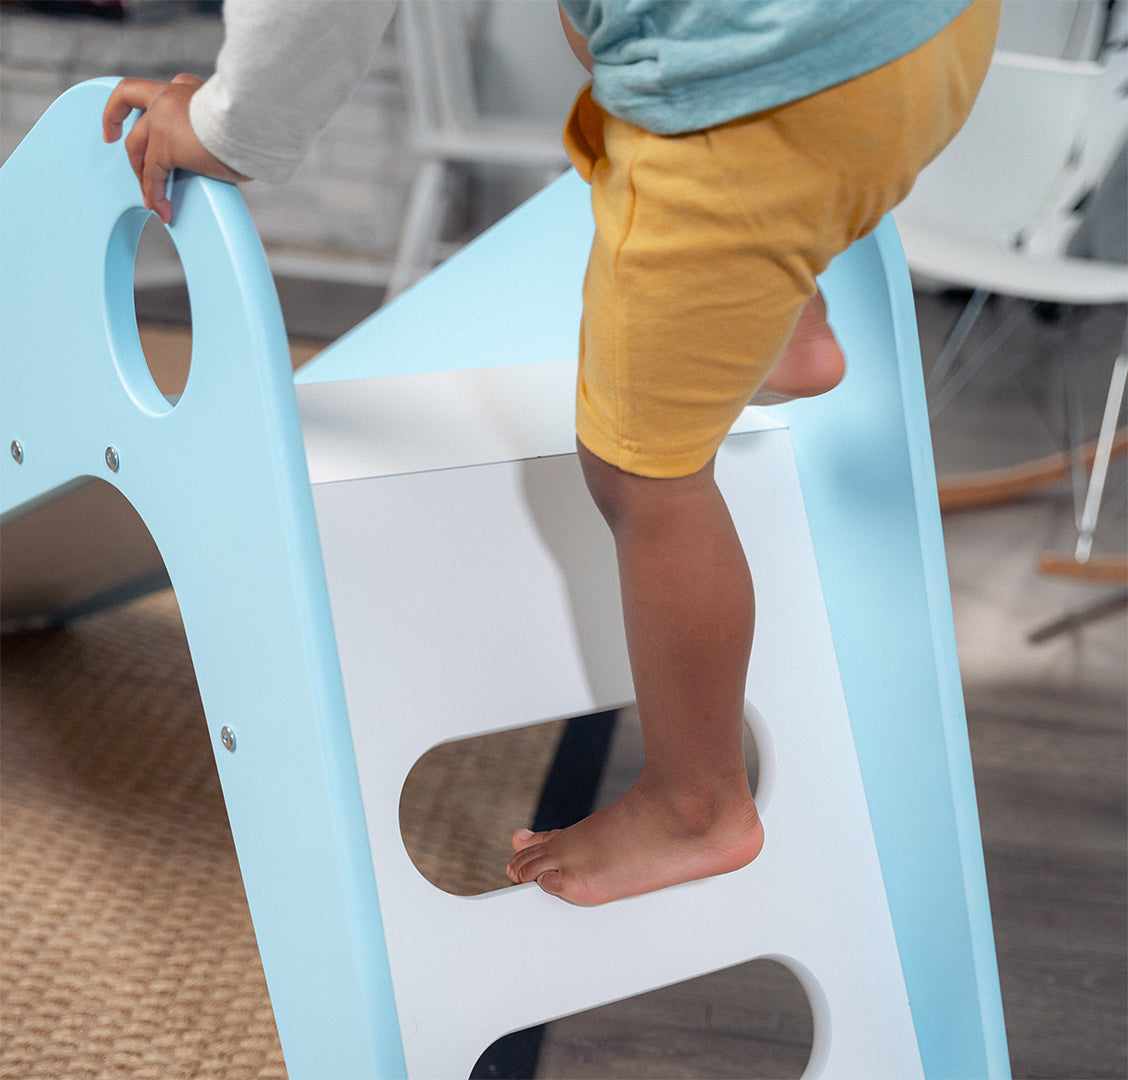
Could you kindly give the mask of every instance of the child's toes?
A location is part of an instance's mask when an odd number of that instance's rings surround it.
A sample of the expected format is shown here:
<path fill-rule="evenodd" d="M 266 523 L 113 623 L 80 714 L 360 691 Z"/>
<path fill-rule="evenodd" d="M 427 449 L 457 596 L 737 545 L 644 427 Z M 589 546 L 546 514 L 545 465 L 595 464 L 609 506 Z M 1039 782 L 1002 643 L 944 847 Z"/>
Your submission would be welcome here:
<path fill-rule="evenodd" d="M 521 829 L 514 833 L 511 839 L 511 844 L 514 850 L 518 852 L 530 847 L 547 841 L 557 830 L 542 832 L 534 832 L 528 829 Z"/>
<path fill-rule="evenodd" d="M 552 895 L 561 896 L 565 889 L 565 879 L 560 870 L 551 869 L 542 872 L 536 878 L 536 883 L 543 891 Z"/>
<path fill-rule="evenodd" d="M 520 852 L 511 857 L 506 867 L 506 873 L 508 877 L 513 883 L 518 884 L 523 883 L 522 872 L 523 867 L 528 862 L 527 858 L 522 857 L 522 853 Z"/>
<path fill-rule="evenodd" d="M 507 866 L 507 876 L 516 884 L 533 882 L 542 874 L 548 871 L 556 869 L 554 862 L 539 845 L 523 849 L 511 857 Z"/>

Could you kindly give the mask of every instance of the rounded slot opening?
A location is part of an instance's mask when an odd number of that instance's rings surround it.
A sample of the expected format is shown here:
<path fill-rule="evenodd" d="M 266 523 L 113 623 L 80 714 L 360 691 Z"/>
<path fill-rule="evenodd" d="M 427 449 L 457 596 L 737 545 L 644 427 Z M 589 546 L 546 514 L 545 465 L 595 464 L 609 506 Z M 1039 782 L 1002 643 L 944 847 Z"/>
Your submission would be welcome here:
<path fill-rule="evenodd" d="M 810 1063 L 815 1040 L 813 1007 L 804 984 L 787 963 L 773 958 L 761 958 L 505 1036 L 491 1045 L 480 1058 L 470 1077 L 532 1076 L 576 1080 L 601 1080 L 613 1076 L 643 1076 L 654 1078 L 710 1077 L 714 1080 L 786 1080 L 803 1076 Z"/>
<path fill-rule="evenodd" d="M 774 793 L 776 778 L 776 762 L 774 746 L 769 727 L 760 712 L 751 703 L 746 701 L 744 714 L 745 728 L 745 756 L 749 771 L 750 782 L 758 810 L 763 813 L 770 803 Z"/>
<path fill-rule="evenodd" d="M 480 895 L 510 886 L 504 867 L 512 853 L 510 839 L 517 828 L 526 827 L 539 831 L 566 827 L 624 795 L 639 777 L 645 756 L 642 730 L 637 708 L 632 705 L 617 710 L 540 723 L 440 744 L 427 751 L 412 767 L 401 790 L 399 816 L 401 838 L 409 858 L 423 877 L 445 892 L 462 896 Z M 750 703 L 745 710 L 745 759 L 750 786 L 761 812 L 771 799 L 775 772 L 774 752 L 766 723 Z"/>
<path fill-rule="evenodd" d="M 420 874 L 438 888 L 453 895 L 471 896 L 499 890 L 511 884 L 504 871 L 512 851 L 510 839 L 514 831 L 533 822 L 567 721 L 556 721 L 444 743 L 432 748 L 415 763 L 402 787 L 399 810 L 401 837 L 408 855 Z"/>

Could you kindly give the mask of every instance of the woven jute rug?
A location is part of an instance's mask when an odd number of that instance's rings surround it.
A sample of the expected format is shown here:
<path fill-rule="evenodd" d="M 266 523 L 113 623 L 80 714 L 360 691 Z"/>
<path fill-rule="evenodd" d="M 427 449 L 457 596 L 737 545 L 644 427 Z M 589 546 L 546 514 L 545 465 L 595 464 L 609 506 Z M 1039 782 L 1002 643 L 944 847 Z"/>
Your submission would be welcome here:
<path fill-rule="evenodd" d="M 176 600 L 168 591 L 59 629 L 4 637 L 0 690 L 0 1077 L 6 1080 L 68 1080 L 82 1078 L 275 1078 L 285 1070 Z M 420 871 L 450 892 L 472 893 L 503 887 L 508 835 L 531 815 L 556 742 L 556 728 L 545 726 L 432 753 L 416 768 L 405 789 L 402 816 L 406 842 Z"/>
<path fill-rule="evenodd" d="M 0 1080 L 284 1078 L 286 1074 L 179 611 L 171 590 L 56 630 L 5 636 L 0 643 Z M 504 871 L 512 830 L 530 821 L 560 733 L 558 725 L 544 725 L 436 749 L 415 767 L 404 789 L 400 814 L 405 843 L 421 874 L 449 892 L 469 895 L 508 886 Z M 144 324 L 138 330 L 153 375 L 165 393 L 181 392 L 188 370 L 191 334 L 181 325 Z M 317 351 L 318 343 L 291 341 L 292 364 L 297 367 Z"/>

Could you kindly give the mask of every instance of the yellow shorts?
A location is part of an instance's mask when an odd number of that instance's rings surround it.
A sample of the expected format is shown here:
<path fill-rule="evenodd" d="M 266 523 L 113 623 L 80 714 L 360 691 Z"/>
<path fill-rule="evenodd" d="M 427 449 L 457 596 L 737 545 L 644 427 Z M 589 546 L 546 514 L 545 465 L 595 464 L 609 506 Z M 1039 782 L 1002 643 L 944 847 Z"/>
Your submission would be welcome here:
<path fill-rule="evenodd" d="M 577 407 L 578 438 L 595 455 L 628 472 L 655 477 L 687 476 L 706 465 L 784 347 L 818 276 L 833 258 L 870 231 L 908 193 L 919 171 L 944 147 L 966 119 L 989 64 L 998 23 L 998 0 L 976 0 L 949 27 L 917 49 L 882 68 L 799 101 L 709 129 L 673 136 L 658 136 L 606 113 L 585 89 L 575 104 L 565 130 L 565 145 L 576 168 L 591 185 L 596 232 L 584 285 Z"/>

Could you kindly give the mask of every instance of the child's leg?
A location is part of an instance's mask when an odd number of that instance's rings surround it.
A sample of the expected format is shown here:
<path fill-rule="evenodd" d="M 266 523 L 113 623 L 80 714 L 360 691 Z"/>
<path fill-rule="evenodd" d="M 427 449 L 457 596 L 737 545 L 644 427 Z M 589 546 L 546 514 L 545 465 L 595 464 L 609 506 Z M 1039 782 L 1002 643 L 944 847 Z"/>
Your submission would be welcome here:
<path fill-rule="evenodd" d="M 814 397 L 834 389 L 845 375 L 845 358 L 827 321 L 827 308 L 821 292 L 817 292 L 803 308 L 791 337 L 750 402 L 758 406 L 778 404 L 798 398 Z"/>
<path fill-rule="evenodd" d="M 664 139 L 605 115 L 586 94 L 578 101 L 568 128 L 570 154 L 591 186 L 596 229 L 585 285 L 577 405 L 580 456 L 589 486 L 616 539 L 628 645 L 648 756 L 638 782 L 625 797 L 570 829 L 542 835 L 515 833 L 509 876 L 578 902 L 598 903 L 736 869 L 756 857 L 764 838 L 742 763 L 742 713 L 753 620 L 752 587 L 743 552 L 713 477 L 712 458 L 725 433 L 759 386 L 770 401 L 822 392 L 841 377 L 842 361 L 815 293 L 815 278 L 836 255 L 873 228 L 909 188 L 917 172 L 962 123 L 989 61 L 997 5 L 977 0 L 950 29 L 896 63 L 791 105 L 701 133 Z"/>
<path fill-rule="evenodd" d="M 547 891 L 578 903 L 595 904 L 737 869 L 754 859 L 763 844 L 763 833 L 749 788 L 742 748 L 745 684 L 754 619 L 753 589 L 743 550 L 713 476 L 712 462 L 691 477 L 654 479 L 628 474 L 604 462 L 581 446 L 579 452 L 588 485 L 616 540 L 628 647 L 646 746 L 646 761 L 638 782 L 622 799 L 571 828 L 546 834 L 516 833 L 508 874 L 516 882 L 536 881 Z"/>
<path fill-rule="evenodd" d="M 745 684 L 754 620 L 754 591 L 743 551 L 713 476 L 713 462 L 687 478 L 657 479 L 635 476 L 613 467 L 577 444 L 588 487 L 614 534 L 618 556 L 627 639 L 646 745 L 646 760 L 639 781 L 622 799 L 570 829 L 537 834 L 521 829 L 512 840 L 516 852 L 507 869 L 514 882 L 537 881 L 545 890 L 578 903 L 600 903 L 740 868 L 758 855 L 764 835 L 749 788 L 743 754 L 743 715 Z M 787 346 L 752 401 L 760 406 L 825 393 L 838 384 L 846 369 L 843 355 L 828 324 L 825 300 L 819 292 L 805 306 Z"/>

